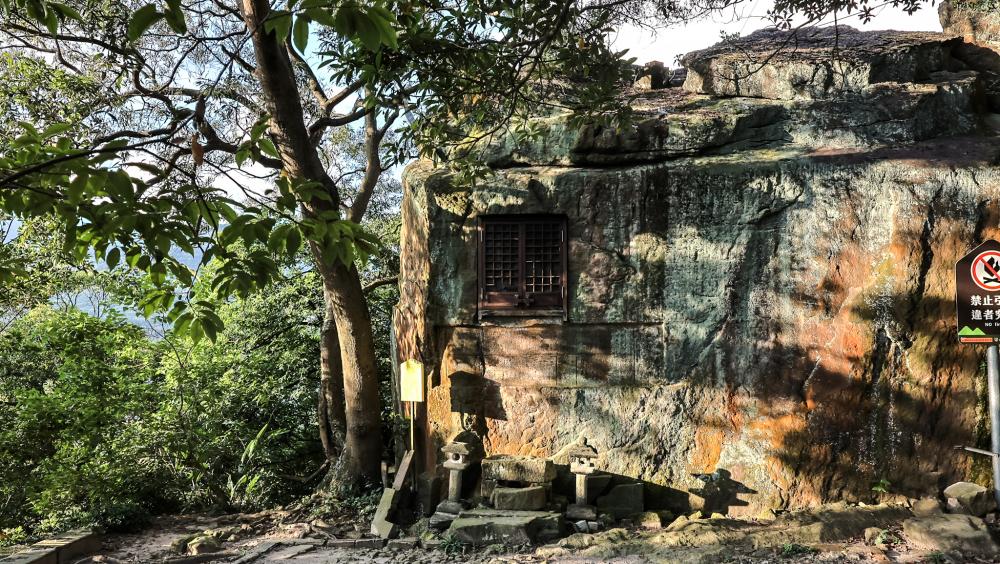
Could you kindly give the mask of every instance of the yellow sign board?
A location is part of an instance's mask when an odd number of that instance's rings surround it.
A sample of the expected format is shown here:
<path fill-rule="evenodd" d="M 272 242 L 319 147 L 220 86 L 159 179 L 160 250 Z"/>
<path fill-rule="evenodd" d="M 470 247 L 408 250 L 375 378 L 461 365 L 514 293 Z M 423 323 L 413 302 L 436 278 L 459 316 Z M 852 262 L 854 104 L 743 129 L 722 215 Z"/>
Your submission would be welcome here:
<path fill-rule="evenodd" d="M 422 363 L 416 360 L 411 359 L 400 364 L 400 401 L 421 402 L 425 401 L 424 371 Z"/>

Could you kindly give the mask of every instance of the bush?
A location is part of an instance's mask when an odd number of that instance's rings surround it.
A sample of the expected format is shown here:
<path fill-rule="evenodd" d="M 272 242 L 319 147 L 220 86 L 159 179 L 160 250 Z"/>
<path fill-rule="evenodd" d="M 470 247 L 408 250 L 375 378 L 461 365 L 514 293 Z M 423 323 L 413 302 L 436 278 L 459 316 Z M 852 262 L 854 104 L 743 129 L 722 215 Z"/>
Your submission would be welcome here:
<path fill-rule="evenodd" d="M 32 535 L 47 534 L 75 526 L 96 525 L 124 531 L 144 525 L 151 514 L 183 510 L 254 510 L 300 497 L 316 484 L 296 479 L 316 471 L 323 459 L 315 428 L 315 405 L 318 376 L 318 299 L 308 276 L 268 293 L 225 305 L 220 312 L 228 324 L 214 345 L 206 341 L 196 345 L 168 334 L 162 339 L 153 339 L 116 312 L 101 319 L 73 309 L 60 311 L 48 306 L 36 308 L 0 335 L 0 530 L 21 526 Z"/>

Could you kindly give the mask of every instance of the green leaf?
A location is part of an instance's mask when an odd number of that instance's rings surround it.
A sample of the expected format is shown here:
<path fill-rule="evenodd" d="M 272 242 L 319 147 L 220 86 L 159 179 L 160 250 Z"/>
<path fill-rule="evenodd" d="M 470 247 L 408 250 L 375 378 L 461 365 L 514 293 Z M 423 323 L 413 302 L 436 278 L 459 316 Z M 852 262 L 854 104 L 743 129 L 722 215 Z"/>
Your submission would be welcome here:
<path fill-rule="evenodd" d="M 51 35 L 55 36 L 58 31 L 58 16 L 56 11 L 52 9 L 47 9 L 45 16 L 45 24 L 47 28 Z"/>
<path fill-rule="evenodd" d="M 155 5 L 148 4 L 136 10 L 129 22 L 126 34 L 129 42 L 136 42 L 151 26 L 164 17 L 164 14 L 158 12 Z"/>
<path fill-rule="evenodd" d="M 280 43 L 284 43 L 289 34 L 292 23 L 291 13 L 284 10 L 278 10 L 271 12 L 264 24 L 264 31 L 267 33 L 274 33 L 276 40 Z"/>
<path fill-rule="evenodd" d="M 270 139 L 263 138 L 259 140 L 258 144 L 262 152 L 271 157 L 276 158 L 281 158 L 274 144 Z"/>
<path fill-rule="evenodd" d="M 164 15 L 167 23 L 175 33 L 182 35 L 187 33 L 187 27 L 184 14 L 178 2 L 176 7 L 173 3 L 168 1 L 168 5 L 170 5 L 170 9 L 167 10 Z"/>
<path fill-rule="evenodd" d="M 121 257 L 121 251 L 116 247 L 111 249 L 108 253 L 106 257 L 106 262 L 109 269 L 113 269 L 119 264 Z"/>
<path fill-rule="evenodd" d="M 55 10 L 60 13 L 63 17 L 72 19 L 83 23 L 83 17 L 77 10 L 65 4 L 58 2 L 49 2 L 49 8 Z"/>
<path fill-rule="evenodd" d="M 292 34 L 293 44 L 298 51 L 304 55 L 308 44 L 309 36 L 309 19 L 303 16 L 299 16 L 295 20 L 293 27 Z"/>

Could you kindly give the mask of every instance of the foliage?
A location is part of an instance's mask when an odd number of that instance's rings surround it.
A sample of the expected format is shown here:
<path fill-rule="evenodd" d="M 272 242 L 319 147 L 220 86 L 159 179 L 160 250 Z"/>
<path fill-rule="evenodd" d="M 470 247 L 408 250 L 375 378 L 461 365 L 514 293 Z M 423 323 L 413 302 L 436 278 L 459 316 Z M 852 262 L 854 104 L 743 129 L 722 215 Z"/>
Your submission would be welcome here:
<path fill-rule="evenodd" d="M 891 482 L 883 476 L 873 484 L 870 490 L 875 493 L 883 493 L 881 494 L 889 493 L 889 489 L 891 486 Z"/>
<path fill-rule="evenodd" d="M 299 497 L 314 484 L 303 480 L 324 462 L 314 431 L 319 298 L 314 276 L 299 273 L 274 286 L 275 291 L 222 305 L 219 316 L 230 322 L 214 344 L 166 334 L 163 339 L 152 339 L 112 310 L 103 320 L 73 309 L 57 310 L 42 304 L 14 322 L 0 338 L 0 528 L 24 525 L 33 535 L 92 523 L 119 529 L 140 525 L 151 513 L 210 508 L 254 510 Z"/>
<path fill-rule="evenodd" d="M 457 537 L 449 533 L 444 535 L 441 540 L 442 540 L 441 547 L 447 555 L 464 554 L 466 550 L 465 544 Z"/>
<path fill-rule="evenodd" d="M 818 552 L 816 548 L 796 543 L 783 543 L 780 548 L 780 555 L 784 557 L 788 557 L 811 554 Z"/>

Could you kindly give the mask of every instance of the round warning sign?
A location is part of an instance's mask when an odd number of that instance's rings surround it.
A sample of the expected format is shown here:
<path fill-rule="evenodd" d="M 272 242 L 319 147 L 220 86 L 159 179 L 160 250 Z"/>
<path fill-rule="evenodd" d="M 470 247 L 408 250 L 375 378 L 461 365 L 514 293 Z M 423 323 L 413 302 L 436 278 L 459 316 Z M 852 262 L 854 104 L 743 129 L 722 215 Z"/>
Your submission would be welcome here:
<path fill-rule="evenodd" d="M 1000 251 L 990 250 L 978 254 L 971 264 L 971 277 L 973 282 L 980 288 L 987 291 L 1000 291 Z"/>

